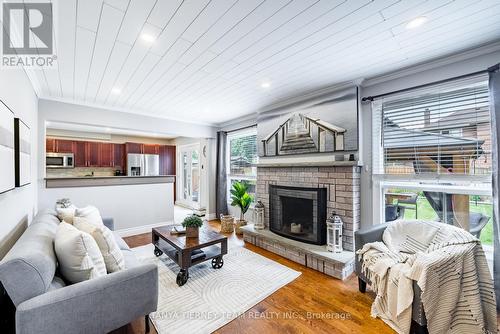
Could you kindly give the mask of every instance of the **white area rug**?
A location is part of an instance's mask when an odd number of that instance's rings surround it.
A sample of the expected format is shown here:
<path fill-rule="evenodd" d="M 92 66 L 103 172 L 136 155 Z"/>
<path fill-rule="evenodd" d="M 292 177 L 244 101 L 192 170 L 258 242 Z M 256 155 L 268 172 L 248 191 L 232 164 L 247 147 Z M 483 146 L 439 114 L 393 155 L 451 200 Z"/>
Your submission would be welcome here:
<path fill-rule="evenodd" d="M 159 294 L 158 311 L 151 314 L 151 320 L 159 333 L 210 333 L 223 326 L 302 274 L 267 258 L 241 247 L 230 248 L 224 258 L 224 266 L 218 270 L 211 268 L 211 260 L 189 269 L 189 280 L 184 286 L 180 287 L 176 284 L 176 278 L 179 268 L 174 262 L 164 255 L 158 258 L 153 255 L 153 245 L 146 245 L 134 249 L 140 259 L 144 261 L 153 261 L 158 263 L 159 271 Z"/>

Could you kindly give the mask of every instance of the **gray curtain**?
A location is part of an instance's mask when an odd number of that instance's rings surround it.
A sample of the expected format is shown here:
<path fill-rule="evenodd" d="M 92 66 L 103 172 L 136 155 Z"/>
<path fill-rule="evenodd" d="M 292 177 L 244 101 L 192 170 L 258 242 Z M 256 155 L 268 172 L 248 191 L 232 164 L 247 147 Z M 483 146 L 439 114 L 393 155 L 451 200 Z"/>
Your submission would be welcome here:
<path fill-rule="evenodd" d="M 499 143 L 500 129 L 500 77 L 499 64 L 489 69 L 489 84 L 492 124 L 492 154 L 493 206 L 494 247 L 494 278 L 497 307 L 498 310 L 500 306 L 500 226 L 499 203 L 500 180 L 498 176 L 499 168 L 500 147 Z"/>
<path fill-rule="evenodd" d="M 227 133 L 222 131 L 217 132 L 217 152 L 216 175 L 216 210 L 217 218 L 219 218 L 221 214 L 228 214 L 227 199 L 227 184 L 226 159 L 226 155 Z"/>

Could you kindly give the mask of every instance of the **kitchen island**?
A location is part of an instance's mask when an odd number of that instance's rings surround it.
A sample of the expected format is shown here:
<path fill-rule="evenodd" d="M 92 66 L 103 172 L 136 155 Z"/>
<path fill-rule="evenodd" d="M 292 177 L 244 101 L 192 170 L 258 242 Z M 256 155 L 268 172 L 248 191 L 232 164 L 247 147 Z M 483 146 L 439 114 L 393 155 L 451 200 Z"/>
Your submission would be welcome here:
<path fill-rule="evenodd" d="M 169 175 L 166 176 L 111 176 L 77 177 L 50 177 L 44 178 L 44 184 L 40 190 L 39 201 L 39 209 L 53 209 L 57 200 L 63 198 L 68 198 L 78 207 L 84 207 L 88 205 L 96 206 L 100 210 L 102 217 L 114 217 L 115 228 L 121 236 L 125 236 L 143 233 L 150 233 L 152 228 L 174 222 L 174 186 L 175 176 Z"/>

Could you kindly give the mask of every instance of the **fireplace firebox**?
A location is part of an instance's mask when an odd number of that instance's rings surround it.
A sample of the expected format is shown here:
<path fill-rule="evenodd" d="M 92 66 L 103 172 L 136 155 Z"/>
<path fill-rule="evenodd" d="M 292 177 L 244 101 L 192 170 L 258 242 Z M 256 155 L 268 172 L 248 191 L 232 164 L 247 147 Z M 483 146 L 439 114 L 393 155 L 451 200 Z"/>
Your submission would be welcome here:
<path fill-rule="evenodd" d="M 326 206 L 327 188 L 313 188 L 293 187 L 274 185 L 269 185 L 270 215 L 270 230 L 275 233 L 288 238 L 299 241 L 312 244 L 322 245 L 326 243 L 326 216 L 327 208 Z"/>

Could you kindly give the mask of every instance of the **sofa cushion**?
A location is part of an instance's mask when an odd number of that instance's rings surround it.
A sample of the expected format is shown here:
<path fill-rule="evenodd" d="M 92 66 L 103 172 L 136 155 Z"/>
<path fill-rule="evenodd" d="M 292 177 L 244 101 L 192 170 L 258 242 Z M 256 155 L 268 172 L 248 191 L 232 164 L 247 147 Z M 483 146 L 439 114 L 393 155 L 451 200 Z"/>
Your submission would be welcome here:
<path fill-rule="evenodd" d="M 91 235 L 95 240 L 104 259 L 106 267 L 108 273 L 116 272 L 125 268 L 125 265 L 122 252 L 118 245 L 112 232 L 104 225 L 95 225 L 83 220 L 75 219 L 74 226 L 78 229 Z"/>
<path fill-rule="evenodd" d="M 96 207 L 92 206 L 87 206 L 83 208 L 77 208 L 75 211 L 74 222 L 75 224 L 75 221 L 84 221 L 91 224 L 96 225 L 104 225 L 99 211 Z"/>
<path fill-rule="evenodd" d="M 64 221 L 70 224 L 73 224 L 73 220 L 75 215 L 76 207 L 77 206 L 71 205 L 70 207 L 64 208 L 60 207 L 56 208 L 57 216 L 58 217 L 60 221 Z"/>
<path fill-rule="evenodd" d="M 41 211 L 33 220 L 26 230 L 6 255 L 0 263 L 0 280 L 5 288 L 11 299 L 16 307 L 22 302 L 44 293 L 48 290 L 54 278 L 57 262 L 56 257 L 54 252 L 53 241 L 59 221 L 52 211 Z"/>
<path fill-rule="evenodd" d="M 137 258 L 135 254 L 132 250 L 124 250 L 123 253 L 125 263 L 125 267 L 128 269 L 135 267 L 140 265 L 141 263 Z"/>
<path fill-rule="evenodd" d="M 80 230 L 69 224 L 62 222 L 57 229 L 55 237 L 55 250 L 59 263 L 59 268 L 61 273 L 65 279 L 72 283 L 76 283 L 90 279 L 100 277 L 107 274 L 103 257 L 96 242 L 91 235 Z"/>

